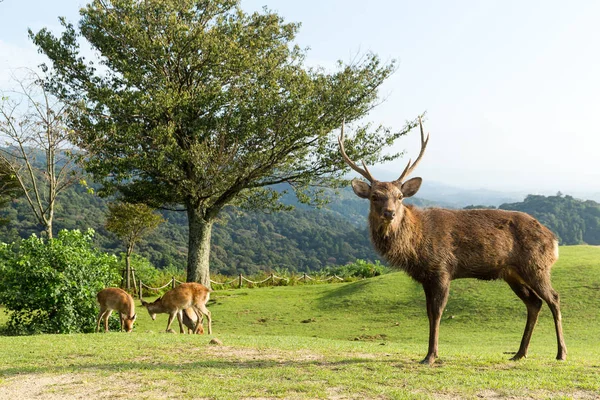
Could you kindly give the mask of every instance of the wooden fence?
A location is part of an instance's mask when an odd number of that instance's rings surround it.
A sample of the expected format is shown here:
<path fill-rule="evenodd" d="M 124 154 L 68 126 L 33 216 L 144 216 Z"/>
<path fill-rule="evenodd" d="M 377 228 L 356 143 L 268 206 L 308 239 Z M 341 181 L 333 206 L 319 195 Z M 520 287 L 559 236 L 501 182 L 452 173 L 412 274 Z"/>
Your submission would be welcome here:
<path fill-rule="evenodd" d="M 218 282 L 211 280 L 210 281 L 212 285 L 226 286 L 231 285 L 235 288 L 243 288 L 244 283 L 255 284 L 263 284 L 271 282 L 274 285 L 276 281 L 284 280 L 289 283 L 290 278 L 279 277 L 271 273 L 267 278 L 261 281 L 253 281 L 243 276 L 243 274 L 239 274 L 238 277 L 226 282 Z M 139 279 L 139 285 L 136 284 L 135 275 L 132 268 L 132 273 L 134 284 L 134 295 L 136 290 L 138 295 L 141 298 L 143 288 L 150 290 L 159 291 L 170 286 L 174 289 L 177 284 L 185 283 L 178 280 L 173 276 L 167 283 L 162 286 L 157 288 L 151 287 L 145 284 Z M 305 283 L 309 281 L 318 282 L 343 281 L 344 279 L 336 275 L 331 276 L 324 279 L 320 279 L 312 277 L 305 273 L 297 279 Z"/>

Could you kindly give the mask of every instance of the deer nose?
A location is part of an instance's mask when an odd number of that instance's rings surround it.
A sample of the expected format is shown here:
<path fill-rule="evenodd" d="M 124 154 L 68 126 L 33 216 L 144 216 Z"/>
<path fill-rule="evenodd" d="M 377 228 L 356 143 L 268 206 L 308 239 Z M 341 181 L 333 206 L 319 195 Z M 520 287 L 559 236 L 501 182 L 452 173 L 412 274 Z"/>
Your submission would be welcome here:
<path fill-rule="evenodd" d="M 384 210 L 383 213 L 383 217 L 386 219 L 391 221 L 395 216 L 396 214 L 394 210 Z"/>

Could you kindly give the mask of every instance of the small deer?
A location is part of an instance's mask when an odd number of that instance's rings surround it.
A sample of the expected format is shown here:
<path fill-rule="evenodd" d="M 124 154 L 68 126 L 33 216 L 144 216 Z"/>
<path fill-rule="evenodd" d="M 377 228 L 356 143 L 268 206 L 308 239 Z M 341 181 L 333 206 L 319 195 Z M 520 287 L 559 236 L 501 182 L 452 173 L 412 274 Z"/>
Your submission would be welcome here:
<path fill-rule="evenodd" d="M 182 322 L 184 326 L 188 328 L 187 334 L 195 333 L 200 334 L 204 334 L 204 329 L 202 325 L 202 319 L 200 319 L 198 327 L 198 316 L 192 308 L 188 308 L 179 312 L 182 313 Z"/>
<path fill-rule="evenodd" d="M 356 179 L 352 180 L 352 187 L 356 195 L 370 201 L 369 223 L 371 240 L 375 248 L 392 266 L 403 270 L 415 280 L 423 285 L 429 322 L 429 342 L 428 351 L 422 363 L 432 365 L 438 356 L 438 337 L 440 320 L 446 304 L 451 280 L 462 278 L 475 278 L 485 280 L 504 279 L 527 308 L 527 320 L 519 349 L 512 359 L 517 360 L 526 357 L 531 336 L 544 300 L 553 314 L 558 347 L 557 360 L 565 360 L 567 353 L 562 330 L 559 295 L 552 287 L 550 277 L 551 267 L 558 258 L 558 243 L 553 233 L 528 214 L 501 210 L 454 210 L 438 208 L 423 209 L 403 204 L 403 199 L 415 195 L 423 180 L 418 177 L 404 181 L 421 160 L 429 139 L 429 134 L 425 137 L 420 117 L 421 149 L 415 163 L 409 162 L 398 179 L 391 182 L 381 182 L 374 179 L 363 161 L 363 168 L 358 167 L 347 155 L 344 149 L 344 124 L 338 141 L 341 154 L 345 162 L 354 170 L 367 179 L 369 183 Z"/>
<path fill-rule="evenodd" d="M 209 300 L 211 290 L 201 284 L 192 282 L 190 283 L 184 283 L 168 291 L 160 298 L 151 303 L 146 302 L 141 298 L 142 305 L 146 307 L 152 319 L 155 320 L 157 313 L 168 313 L 169 317 L 166 331 L 174 333 L 171 327 L 173 320 L 177 315 L 180 329 L 180 333 L 184 333 L 182 311 L 190 308 L 196 313 L 197 320 L 201 322 L 196 324 L 194 333 L 199 333 L 202 328 L 202 315 L 206 316 L 208 323 L 208 333 L 212 334 L 211 319 L 211 312 L 206 308 L 206 304 Z"/>
<path fill-rule="evenodd" d="M 136 319 L 135 306 L 134 301 L 131 295 L 125 291 L 119 288 L 106 288 L 97 293 L 97 300 L 100 306 L 100 311 L 97 320 L 96 332 L 99 331 L 101 319 L 104 319 L 105 332 L 109 332 L 108 325 L 108 320 L 113 310 L 120 312 L 120 320 L 121 332 L 124 328 L 126 332 L 132 332 L 134 322 Z"/>

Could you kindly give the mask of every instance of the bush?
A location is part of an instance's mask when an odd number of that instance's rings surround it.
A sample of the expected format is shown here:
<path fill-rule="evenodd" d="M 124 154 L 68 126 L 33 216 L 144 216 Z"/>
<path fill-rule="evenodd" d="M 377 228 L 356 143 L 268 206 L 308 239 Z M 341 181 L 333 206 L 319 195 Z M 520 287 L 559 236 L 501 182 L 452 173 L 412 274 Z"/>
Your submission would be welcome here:
<path fill-rule="evenodd" d="M 119 282 L 116 264 L 116 257 L 97 251 L 91 247 L 94 230 L 83 233 L 78 230 L 62 230 L 55 239 L 46 241 L 34 235 L 16 245 L 0 244 L 0 302 L 10 314 L 6 333 L 15 334 L 92 332 L 95 328 L 98 309 L 96 299 L 97 292 L 105 287 L 113 286 Z"/>
<path fill-rule="evenodd" d="M 381 275 L 389 271 L 388 269 L 377 260 L 374 264 L 361 259 L 357 259 L 354 263 L 350 263 L 342 266 L 330 267 L 326 269 L 327 273 L 331 275 L 336 275 L 343 278 L 355 277 L 356 278 L 367 278 Z"/>

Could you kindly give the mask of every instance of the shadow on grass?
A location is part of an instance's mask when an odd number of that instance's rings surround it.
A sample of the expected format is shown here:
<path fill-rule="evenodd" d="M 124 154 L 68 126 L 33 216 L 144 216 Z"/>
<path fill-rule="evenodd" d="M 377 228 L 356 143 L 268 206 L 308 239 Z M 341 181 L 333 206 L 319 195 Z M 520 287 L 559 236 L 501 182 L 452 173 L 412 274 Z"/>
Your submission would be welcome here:
<path fill-rule="evenodd" d="M 319 305 L 322 309 L 336 309 L 349 307 L 356 308 L 366 307 L 372 310 L 376 309 L 378 313 L 397 312 L 399 308 L 424 309 L 425 305 L 425 297 L 422 289 L 420 285 L 410 281 L 409 279 L 400 273 L 396 274 L 389 274 L 379 277 L 366 279 L 341 286 L 331 290 L 318 299 Z"/>
<path fill-rule="evenodd" d="M 110 362 L 103 364 L 98 363 L 82 364 L 75 364 L 54 367 L 46 366 L 35 367 L 31 366 L 18 368 L 14 367 L 0 368 L 0 377 L 4 378 L 24 374 L 36 374 L 96 371 L 133 371 L 138 372 L 143 370 L 152 371 L 157 371 L 161 370 L 183 372 L 209 368 L 217 370 L 246 369 L 267 369 L 287 367 L 297 368 L 318 367 L 329 369 L 333 371 L 340 369 L 347 365 L 391 364 L 395 368 L 407 370 L 413 369 L 418 365 L 416 360 L 380 359 L 370 359 L 354 358 L 336 361 L 308 360 L 290 360 L 286 361 L 268 360 L 247 360 L 235 361 L 213 360 L 184 363 L 144 362 Z"/>

